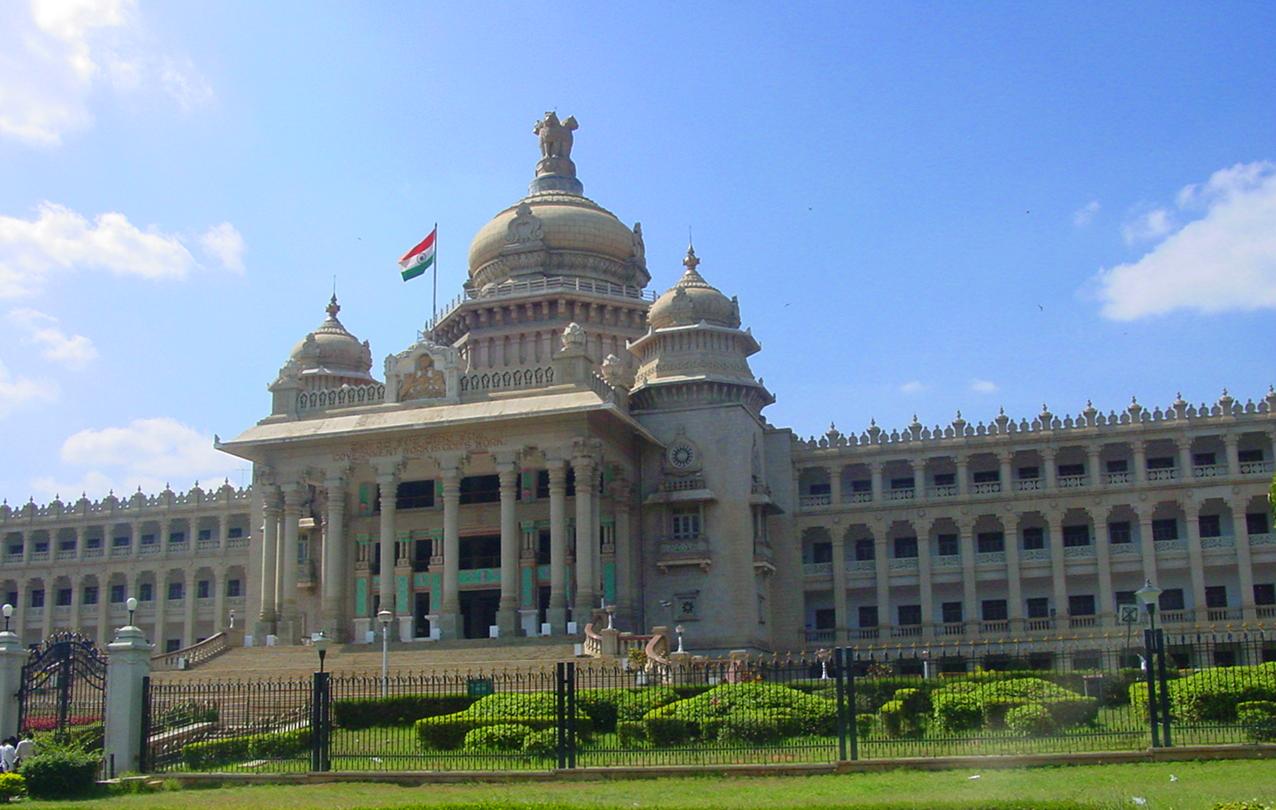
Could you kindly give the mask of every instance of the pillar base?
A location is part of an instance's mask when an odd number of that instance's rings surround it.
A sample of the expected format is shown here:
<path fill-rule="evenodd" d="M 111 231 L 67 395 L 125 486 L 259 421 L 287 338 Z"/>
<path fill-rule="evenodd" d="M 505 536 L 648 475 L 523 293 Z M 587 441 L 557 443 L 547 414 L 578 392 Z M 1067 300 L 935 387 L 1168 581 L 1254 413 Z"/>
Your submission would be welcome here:
<path fill-rule="evenodd" d="M 354 635 L 353 642 L 360 644 L 369 644 L 373 642 L 369 635 L 371 631 L 371 618 L 355 618 L 353 621 Z"/>
<path fill-rule="evenodd" d="M 567 618 L 567 611 L 565 606 L 554 607 L 550 606 L 547 611 L 546 621 L 550 626 L 553 635 L 561 635 L 565 633 Z"/>
<path fill-rule="evenodd" d="M 598 607 L 598 600 L 592 595 L 583 595 L 577 599 L 573 606 L 572 616 L 578 627 L 580 632 L 584 632 L 584 626 L 592 621 L 593 611 Z"/>
<path fill-rule="evenodd" d="M 518 635 L 517 630 L 519 626 L 517 611 L 510 609 L 498 609 L 496 617 L 496 625 L 499 629 L 499 636 L 502 638 L 512 638 Z"/>
<path fill-rule="evenodd" d="M 400 642 L 410 642 L 415 640 L 413 617 L 409 615 L 401 615 L 396 617 L 398 625 L 398 636 Z"/>
<path fill-rule="evenodd" d="M 536 637 L 540 635 L 540 627 L 538 621 L 538 615 L 539 611 L 535 609 L 521 609 L 517 612 L 522 634 L 527 637 Z"/>
<path fill-rule="evenodd" d="M 463 624 L 459 613 L 440 613 L 437 621 L 435 625 L 438 629 L 440 639 L 445 640 L 460 639 L 463 634 Z"/>

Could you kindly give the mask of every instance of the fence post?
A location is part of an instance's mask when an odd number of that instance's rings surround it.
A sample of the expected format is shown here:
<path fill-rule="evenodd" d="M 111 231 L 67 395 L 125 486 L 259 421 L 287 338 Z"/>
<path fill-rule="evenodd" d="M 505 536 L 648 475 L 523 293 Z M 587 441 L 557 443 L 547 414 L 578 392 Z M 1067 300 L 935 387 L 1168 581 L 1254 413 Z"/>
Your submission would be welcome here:
<path fill-rule="evenodd" d="M 837 713 L 836 711 L 838 743 L 838 757 L 839 761 L 847 760 L 847 732 L 844 673 L 844 648 L 837 647 L 833 650 Z"/>
<path fill-rule="evenodd" d="M 856 677 L 854 665 L 856 656 L 853 648 L 849 649 L 843 648 L 843 656 L 845 663 L 847 690 L 847 701 L 849 714 L 850 760 L 858 760 L 858 726 L 856 714 Z"/>
<path fill-rule="evenodd" d="M 1159 725 L 1157 708 L 1158 704 L 1158 698 L 1155 669 L 1156 665 L 1156 642 L 1154 631 L 1150 629 L 1144 629 L 1145 651 L 1144 665 L 1146 678 L 1148 719 L 1151 733 L 1151 744 L 1153 748 L 1160 747 Z"/>
<path fill-rule="evenodd" d="M 576 753 L 577 738 L 576 715 L 576 665 L 574 661 L 568 661 L 566 665 L 566 724 L 568 732 L 566 736 L 567 748 L 567 767 L 572 769 L 576 768 Z"/>
<path fill-rule="evenodd" d="M 113 758 L 117 769 L 124 771 L 138 771 L 142 765 L 142 722 L 144 709 L 144 680 L 149 675 L 151 647 L 140 628 L 130 625 L 119 629 L 114 642 L 108 645 L 108 653 L 104 745 L 104 757 L 109 761 Z"/>
<path fill-rule="evenodd" d="M 18 694 L 21 685 L 22 669 L 28 654 L 17 634 L 7 630 L 0 633 L 0 740 L 18 734 L 19 699 Z"/>
<path fill-rule="evenodd" d="M 1166 661 L 1167 655 L 1163 630 L 1159 628 L 1155 632 L 1156 636 L 1155 640 L 1157 649 L 1158 659 L 1157 671 L 1160 690 L 1160 710 L 1162 725 L 1162 742 L 1164 747 L 1171 747 L 1171 720 L 1172 720 Z"/>
<path fill-rule="evenodd" d="M 557 662 L 556 667 L 556 762 L 557 768 L 562 769 L 566 768 L 566 737 L 567 733 L 566 718 L 566 662 Z"/>
<path fill-rule="evenodd" d="M 311 704 L 311 770 L 319 772 L 330 770 L 329 744 L 330 734 L 330 697 L 329 682 L 330 674 L 326 672 L 314 672 L 313 677 Z"/>

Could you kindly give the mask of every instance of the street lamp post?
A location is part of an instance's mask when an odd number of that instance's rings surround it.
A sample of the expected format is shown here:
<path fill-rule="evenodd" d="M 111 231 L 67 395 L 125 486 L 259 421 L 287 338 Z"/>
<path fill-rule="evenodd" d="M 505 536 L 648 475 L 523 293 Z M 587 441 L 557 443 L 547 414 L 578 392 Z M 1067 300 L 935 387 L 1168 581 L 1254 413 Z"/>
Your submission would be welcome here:
<path fill-rule="evenodd" d="M 1158 718 L 1158 696 L 1156 668 L 1157 660 L 1157 652 L 1161 650 L 1161 638 L 1155 624 L 1155 616 L 1158 599 L 1162 591 L 1147 578 L 1143 587 L 1135 591 L 1135 596 L 1144 607 L 1148 615 L 1149 627 L 1144 631 L 1145 647 L 1145 671 L 1148 694 L 1148 714 L 1151 733 L 1152 747 L 1161 747 Z M 1165 723 L 1168 737 L 1168 716 Z"/>
<path fill-rule="evenodd" d="M 313 639 L 312 645 L 318 653 L 319 661 L 319 672 L 322 674 L 325 670 L 325 662 L 327 651 L 332 641 L 321 632 L 318 636 Z"/>
<path fill-rule="evenodd" d="M 389 640 L 388 634 L 393 615 L 389 610 L 383 609 L 377 613 L 377 617 L 382 629 L 382 662 L 381 695 L 384 699 L 388 693 L 388 674 L 389 652 L 388 644 Z"/>
<path fill-rule="evenodd" d="M 0 607 L 0 612 L 2 612 L 4 620 L 4 632 L 10 632 L 10 623 L 14 610 L 13 604 L 5 603 L 1 609 Z"/>
<path fill-rule="evenodd" d="M 134 597 L 129 597 L 126 601 L 126 607 L 128 614 L 128 626 L 134 626 L 134 616 L 137 609 L 138 603 L 137 599 Z"/>
<path fill-rule="evenodd" d="M 328 754 L 329 706 L 329 677 L 325 670 L 326 654 L 331 642 L 322 631 L 312 639 L 312 646 L 316 649 L 319 659 L 319 671 L 314 674 L 312 693 L 312 770 L 321 771 L 329 770 Z"/>
<path fill-rule="evenodd" d="M 685 628 L 680 624 L 675 626 L 674 630 L 677 637 L 677 646 L 676 653 L 681 654 L 685 652 L 684 648 L 683 639 Z"/>

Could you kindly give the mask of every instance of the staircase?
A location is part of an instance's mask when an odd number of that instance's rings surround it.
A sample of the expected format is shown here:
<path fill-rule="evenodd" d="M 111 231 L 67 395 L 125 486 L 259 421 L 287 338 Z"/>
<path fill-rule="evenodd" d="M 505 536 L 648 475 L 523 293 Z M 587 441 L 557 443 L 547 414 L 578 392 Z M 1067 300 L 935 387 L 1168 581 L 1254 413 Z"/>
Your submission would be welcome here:
<path fill-rule="evenodd" d="M 419 643 L 390 643 L 389 663 L 390 673 L 414 674 L 466 671 L 489 673 L 514 670 L 550 669 L 556 662 L 575 659 L 575 642 L 558 638 L 501 640 L 489 639 Z M 181 671 L 153 671 L 153 681 L 167 683 L 220 681 L 246 679 L 293 679 L 307 677 L 318 669 L 318 654 L 312 647 L 303 645 L 271 647 L 234 647 L 192 669 Z M 335 674 L 380 674 L 382 656 L 380 644 L 362 645 L 347 644 L 329 647 L 324 669 Z"/>

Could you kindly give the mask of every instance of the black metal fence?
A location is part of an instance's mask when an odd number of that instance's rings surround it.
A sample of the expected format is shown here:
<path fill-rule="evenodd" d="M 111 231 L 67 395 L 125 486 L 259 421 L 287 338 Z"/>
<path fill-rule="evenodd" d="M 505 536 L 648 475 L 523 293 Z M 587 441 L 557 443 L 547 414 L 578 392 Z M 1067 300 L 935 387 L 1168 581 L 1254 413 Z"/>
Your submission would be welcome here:
<path fill-rule="evenodd" d="M 318 673 L 306 680 L 149 684 L 144 763 L 151 771 L 295 771 L 514 770 L 678 764 L 816 763 L 850 759 L 1139 750 L 1152 746 L 1276 742 L 1276 643 L 1259 640 L 1237 642 L 1220 658 L 1217 644 L 1152 638 L 1149 647 L 1050 656 L 1007 654 L 982 658 L 979 664 L 951 656 L 937 660 L 888 658 L 844 648 L 810 656 L 688 660 L 684 665 L 634 668 L 623 662 L 564 662 L 552 670 L 471 671 L 440 675 L 353 676 Z"/>

